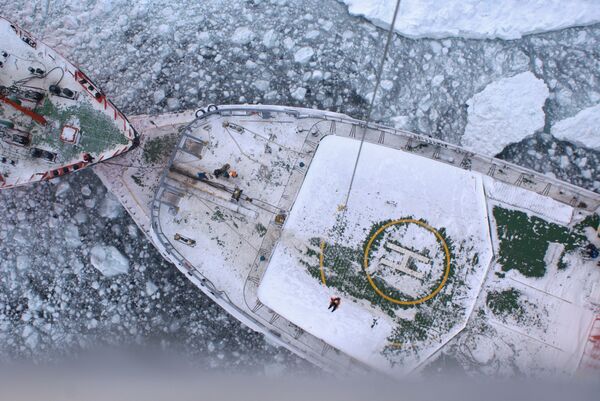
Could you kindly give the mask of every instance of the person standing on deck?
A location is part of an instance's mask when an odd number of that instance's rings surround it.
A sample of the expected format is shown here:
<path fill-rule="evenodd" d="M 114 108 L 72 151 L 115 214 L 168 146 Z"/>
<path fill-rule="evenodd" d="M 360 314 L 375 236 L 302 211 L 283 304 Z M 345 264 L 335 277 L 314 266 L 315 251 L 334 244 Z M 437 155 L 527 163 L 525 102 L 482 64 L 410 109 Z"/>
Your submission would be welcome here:
<path fill-rule="evenodd" d="M 229 178 L 229 173 L 230 165 L 227 163 L 220 168 L 214 170 L 213 173 L 215 177 L 216 178 L 220 178 L 218 177 L 223 176 L 225 178 Z"/>
<path fill-rule="evenodd" d="M 339 307 L 341 301 L 340 297 L 331 297 L 330 299 L 330 303 L 328 309 L 329 310 L 330 308 L 332 313 L 333 312 Z"/>

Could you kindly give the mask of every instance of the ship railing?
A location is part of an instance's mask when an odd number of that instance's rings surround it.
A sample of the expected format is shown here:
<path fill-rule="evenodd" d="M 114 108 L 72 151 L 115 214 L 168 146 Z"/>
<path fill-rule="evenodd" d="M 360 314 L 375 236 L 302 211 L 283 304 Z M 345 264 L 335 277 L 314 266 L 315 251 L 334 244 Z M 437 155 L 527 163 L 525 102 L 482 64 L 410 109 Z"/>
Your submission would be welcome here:
<path fill-rule="evenodd" d="M 382 144 L 388 146 L 390 141 L 385 135 L 389 134 L 410 141 L 411 145 L 405 146 L 404 150 L 411 151 L 470 171 L 476 163 L 477 171 L 483 174 L 491 176 L 500 181 L 525 188 L 574 207 L 592 212 L 597 211 L 600 207 L 600 195 L 594 192 L 575 185 L 541 173 L 532 171 L 507 161 L 469 151 L 458 146 L 435 138 L 414 133 L 406 130 L 388 127 L 378 123 L 369 123 L 336 113 L 332 112 L 308 109 L 292 109 L 282 106 L 271 106 L 250 105 L 246 106 L 227 106 L 215 107 L 201 115 L 196 120 L 205 119 L 213 115 L 230 116 L 269 115 L 280 113 L 284 113 L 298 119 L 319 119 L 323 121 L 337 122 L 349 124 L 368 130 L 365 135 L 365 141 Z M 442 157 L 442 151 L 451 153 L 460 158 L 460 162 Z M 427 147 L 433 149 L 430 155 L 426 154 Z M 195 120 L 189 127 L 194 125 Z"/>

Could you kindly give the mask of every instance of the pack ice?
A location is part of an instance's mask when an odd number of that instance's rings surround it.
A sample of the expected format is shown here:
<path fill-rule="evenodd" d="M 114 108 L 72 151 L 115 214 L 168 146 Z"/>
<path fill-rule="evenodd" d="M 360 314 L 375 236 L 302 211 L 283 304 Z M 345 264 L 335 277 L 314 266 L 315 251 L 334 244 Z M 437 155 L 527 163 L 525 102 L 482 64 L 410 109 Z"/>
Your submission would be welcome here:
<path fill-rule="evenodd" d="M 118 249 L 113 246 L 108 246 L 97 244 L 91 249 L 90 256 L 90 261 L 92 265 L 106 277 L 110 277 L 121 274 L 127 273 L 129 268 L 129 261 Z"/>
<path fill-rule="evenodd" d="M 600 8 L 596 0 L 571 0 L 567 2 L 563 0 L 444 0 L 402 0 L 395 30 L 404 35 L 411 37 L 425 37 L 438 38 L 449 37 L 519 39 L 524 35 L 561 29 L 573 26 L 589 25 L 600 21 Z M 396 0 L 339 0 L 347 5 L 351 14 L 363 16 L 375 24 L 384 27 L 389 27 L 394 14 Z"/>

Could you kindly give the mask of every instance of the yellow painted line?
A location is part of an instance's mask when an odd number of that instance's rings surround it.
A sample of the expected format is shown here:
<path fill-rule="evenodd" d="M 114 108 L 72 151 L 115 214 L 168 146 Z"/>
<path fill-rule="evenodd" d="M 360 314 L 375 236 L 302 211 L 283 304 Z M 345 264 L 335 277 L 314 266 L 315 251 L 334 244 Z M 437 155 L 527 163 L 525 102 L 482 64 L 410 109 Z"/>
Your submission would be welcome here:
<path fill-rule="evenodd" d="M 325 241 L 321 239 L 320 246 L 320 253 L 319 257 L 320 267 L 321 280 L 324 286 L 326 286 L 326 280 L 324 272 L 324 266 L 323 268 L 324 262 L 324 257 Z"/>
<path fill-rule="evenodd" d="M 430 226 L 418 220 L 410 219 L 401 219 L 389 222 L 378 229 L 369 240 L 364 253 L 363 266 L 368 280 L 373 289 L 383 298 L 391 302 L 402 305 L 415 305 L 420 304 L 429 300 L 438 294 L 440 290 L 444 287 L 449 276 L 451 263 L 450 260 L 450 253 L 447 244 L 437 230 Z M 391 226 L 402 224 L 409 224 L 411 223 L 416 224 L 424 228 L 433 233 L 443 246 L 446 258 L 446 264 L 444 274 L 441 282 L 438 287 L 433 290 L 430 294 L 418 299 L 409 301 L 405 300 L 399 300 L 389 296 L 379 289 L 372 279 L 368 270 L 370 250 L 375 239 L 385 230 Z"/>

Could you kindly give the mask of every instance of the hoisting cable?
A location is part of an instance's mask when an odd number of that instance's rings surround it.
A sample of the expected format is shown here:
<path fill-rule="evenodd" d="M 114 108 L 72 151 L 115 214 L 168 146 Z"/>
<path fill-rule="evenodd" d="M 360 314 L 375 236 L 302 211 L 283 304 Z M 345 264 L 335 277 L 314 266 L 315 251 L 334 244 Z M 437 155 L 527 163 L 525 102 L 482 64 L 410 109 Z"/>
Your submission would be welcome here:
<path fill-rule="evenodd" d="M 401 0 L 397 0 L 391 25 L 389 29 L 383 54 L 376 77 L 376 83 L 369 106 L 365 121 L 365 125 L 361 139 L 352 174 L 351 179 L 345 199 L 344 203 L 340 205 L 340 208 L 344 210 L 347 208 L 348 201 L 355 177 L 356 172 L 362 149 L 364 141 L 370 120 L 375 100 L 380 84 L 383 69 L 389 48 L 390 44 L 392 41 L 396 19 L 399 11 Z"/>

